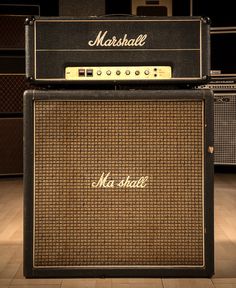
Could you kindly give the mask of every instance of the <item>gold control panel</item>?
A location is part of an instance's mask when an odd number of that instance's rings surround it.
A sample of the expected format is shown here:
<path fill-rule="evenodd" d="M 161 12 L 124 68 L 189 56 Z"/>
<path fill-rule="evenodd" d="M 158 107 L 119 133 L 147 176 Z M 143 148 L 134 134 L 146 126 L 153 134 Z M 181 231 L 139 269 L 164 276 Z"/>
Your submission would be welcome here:
<path fill-rule="evenodd" d="M 111 80 L 115 81 L 116 80 L 151 80 L 164 79 L 168 79 L 172 78 L 172 70 L 170 66 L 101 66 L 97 67 L 65 67 L 65 79 L 68 80 L 82 80 L 80 81 L 101 80 L 106 81 Z"/>

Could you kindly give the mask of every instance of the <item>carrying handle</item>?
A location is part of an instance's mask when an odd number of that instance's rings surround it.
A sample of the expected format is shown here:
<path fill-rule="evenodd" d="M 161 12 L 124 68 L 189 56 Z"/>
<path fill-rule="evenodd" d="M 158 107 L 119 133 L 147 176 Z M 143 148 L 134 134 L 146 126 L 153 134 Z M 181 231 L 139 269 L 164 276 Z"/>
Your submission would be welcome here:
<path fill-rule="evenodd" d="M 105 14 L 103 15 L 98 16 L 101 17 L 134 17 L 138 15 L 128 14 Z"/>

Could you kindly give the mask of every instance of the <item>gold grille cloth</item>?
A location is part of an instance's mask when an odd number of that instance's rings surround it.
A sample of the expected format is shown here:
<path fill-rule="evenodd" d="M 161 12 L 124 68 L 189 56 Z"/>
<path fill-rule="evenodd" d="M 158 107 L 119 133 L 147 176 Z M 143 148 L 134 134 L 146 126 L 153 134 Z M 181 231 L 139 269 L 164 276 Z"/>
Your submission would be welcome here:
<path fill-rule="evenodd" d="M 135 265 L 148 266 L 199 266 L 204 265 L 203 252 L 203 170 L 203 101 L 109 101 L 35 101 L 35 165 L 34 266 L 129 266 Z M 132 179 L 138 179 L 143 176 L 149 177 L 144 188 L 92 188 L 92 182 L 99 181 L 100 175 L 110 173 L 109 179 L 113 179 L 116 183 L 128 176 Z"/>

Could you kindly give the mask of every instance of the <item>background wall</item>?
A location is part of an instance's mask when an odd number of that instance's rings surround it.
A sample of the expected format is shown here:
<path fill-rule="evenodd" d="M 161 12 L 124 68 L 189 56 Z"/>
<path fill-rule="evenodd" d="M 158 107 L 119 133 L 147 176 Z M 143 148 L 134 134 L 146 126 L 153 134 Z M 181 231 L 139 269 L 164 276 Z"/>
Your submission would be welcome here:
<path fill-rule="evenodd" d="M 60 16 L 87 16 L 104 15 L 105 13 L 105 0 L 60 0 L 59 3 L 59 12 Z"/>

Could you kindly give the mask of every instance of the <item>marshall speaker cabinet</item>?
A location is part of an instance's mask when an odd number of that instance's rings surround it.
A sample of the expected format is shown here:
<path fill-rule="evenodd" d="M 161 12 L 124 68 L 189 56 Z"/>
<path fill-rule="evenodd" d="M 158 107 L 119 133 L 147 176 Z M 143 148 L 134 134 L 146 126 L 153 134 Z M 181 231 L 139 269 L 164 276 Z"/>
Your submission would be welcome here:
<path fill-rule="evenodd" d="M 183 83 L 187 84 L 207 82 L 210 71 L 210 63 L 209 59 L 210 41 L 209 22 L 207 18 L 191 17 L 135 17 L 103 17 L 79 18 L 44 18 L 28 19 L 26 26 L 26 73 L 29 80 L 39 84 L 60 84 L 122 83 L 153 83 Z"/>
<path fill-rule="evenodd" d="M 25 142 L 24 151 L 25 160 L 24 231 L 24 276 L 29 277 L 157 277 L 165 276 L 207 277 L 213 274 L 213 144 L 213 99 L 211 90 L 190 90 L 102 91 L 48 90 L 30 90 L 25 92 L 24 113 Z"/>

